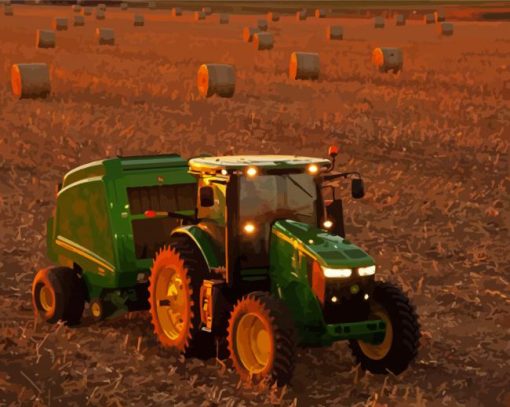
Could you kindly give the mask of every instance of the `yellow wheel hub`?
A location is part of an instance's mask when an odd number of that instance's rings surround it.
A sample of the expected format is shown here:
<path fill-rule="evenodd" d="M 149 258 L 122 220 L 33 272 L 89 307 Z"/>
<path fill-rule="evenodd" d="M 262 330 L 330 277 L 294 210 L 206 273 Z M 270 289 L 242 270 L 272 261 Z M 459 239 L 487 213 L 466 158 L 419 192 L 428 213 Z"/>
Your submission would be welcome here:
<path fill-rule="evenodd" d="M 91 311 L 92 315 L 96 318 L 98 318 L 101 316 L 101 312 L 102 313 L 100 304 L 96 303 L 98 302 L 93 302 L 91 306 Z"/>
<path fill-rule="evenodd" d="M 184 288 L 184 282 L 178 274 L 173 268 L 167 267 L 162 271 L 157 280 L 155 290 L 156 314 L 161 328 L 167 337 L 174 340 L 183 334 L 186 322 L 189 318 L 188 311 L 188 303 L 189 299 Z"/>
<path fill-rule="evenodd" d="M 271 352 L 272 348 L 271 341 L 271 335 L 260 316 L 253 313 L 248 313 L 241 318 L 238 323 L 235 337 L 237 353 L 241 362 L 248 371 L 252 374 L 256 374 L 262 372 L 269 364 L 271 360 Z"/>
<path fill-rule="evenodd" d="M 39 297 L 40 303 L 43 310 L 47 312 L 51 310 L 53 308 L 54 304 L 54 297 L 53 293 L 51 289 L 45 285 L 43 285 L 40 290 Z"/>
<path fill-rule="evenodd" d="M 369 342 L 365 342 L 360 340 L 358 343 L 363 353 L 369 358 L 373 360 L 380 360 L 384 358 L 388 353 L 390 351 L 393 340 L 393 330 L 392 326 L 391 321 L 387 313 L 383 308 L 379 307 L 374 307 L 372 314 L 374 319 L 380 319 L 384 321 L 386 325 L 385 335 L 383 340 L 379 343 L 375 344 Z"/>

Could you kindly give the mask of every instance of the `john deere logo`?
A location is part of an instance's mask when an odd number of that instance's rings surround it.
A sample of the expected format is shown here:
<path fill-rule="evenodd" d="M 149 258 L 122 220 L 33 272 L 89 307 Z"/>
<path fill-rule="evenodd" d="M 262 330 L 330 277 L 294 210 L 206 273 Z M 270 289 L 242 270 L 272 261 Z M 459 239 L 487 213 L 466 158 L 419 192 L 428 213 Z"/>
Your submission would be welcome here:
<path fill-rule="evenodd" d="M 157 182 L 161 184 L 162 183 L 164 182 L 164 177 L 160 176 L 157 177 Z"/>

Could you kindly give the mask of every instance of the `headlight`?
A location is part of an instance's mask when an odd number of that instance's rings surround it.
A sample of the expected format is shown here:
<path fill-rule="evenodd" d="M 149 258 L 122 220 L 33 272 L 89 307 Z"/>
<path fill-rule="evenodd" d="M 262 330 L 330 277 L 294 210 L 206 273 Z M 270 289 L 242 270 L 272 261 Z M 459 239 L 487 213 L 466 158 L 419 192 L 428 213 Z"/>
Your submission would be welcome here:
<path fill-rule="evenodd" d="M 363 267 L 358 268 L 358 275 L 361 276 L 367 276 L 374 275 L 376 271 L 376 266 L 374 265 L 371 266 Z"/>
<path fill-rule="evenodd" d="M 352 269 L 334 269 L 330 268 L 322 267 L 324 277 L 329 278 L 347 278 L 351 276 L 352 274 Z"/>

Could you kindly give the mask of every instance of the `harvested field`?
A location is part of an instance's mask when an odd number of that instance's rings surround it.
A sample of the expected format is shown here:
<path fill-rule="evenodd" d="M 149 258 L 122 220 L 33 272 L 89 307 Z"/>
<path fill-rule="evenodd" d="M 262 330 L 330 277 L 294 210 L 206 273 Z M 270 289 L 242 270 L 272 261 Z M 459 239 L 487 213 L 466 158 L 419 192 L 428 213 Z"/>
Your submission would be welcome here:
<path fill-rule="evenodd" d="M 242 28 L 267 15 L 230 15 L 229 25 L 219 25 L 216 17 L 195 24 L 188 9 L 176 20 L 168 10 L 146 12 L 147 29 L 135 30 L 131 14 L 109 6 L 105 21 L 89 16 L 84 27 L 58 32 L 56 49 L 36 49 L 33 38 L 37 29 L 49 27 L 55 14 L 73 18 L 72 7 L 13 5 L 14 17 L 0 16 L 0 233 L 0 405 L 46 406 L 93 405 L 245 406 L 254 405 L 333 406 L 510 406 L 510 324 L 510 182 L 509 169 L 510 125 L 510 22 L 456 21 L 453 37 L 439 37 L 435 25 L 425 25 L 422 19 L 408 19 L 403 28 L 387 21 L 385 29 L 373 29 L 373 18 L 331 18 L 296 21 L 295 15 L 281 15 L 279 23 L 268 22 L 276 43 L 273 49 L 260 53 L 241 39 Z M 292 385 L 282 388 L 245 388 L 224 361 L 187 359 L 159 347 L 151 330 L 148 313 L 142 312 L 95 324 L 87 314 L 78 328 L 34 323 L 30 294 L 32 277 L 38 268 L 49 265 L 45 255 L 45 223 L 53 208 L 55 187 L 65 172 L 78 165 L 108 156 L 177 152 L 187 157 L 205 151 L 215 154 L 295 154 L 324 156 L 330 143 L 340 145 L 340 167 L 362 172 L 368 192 L 362 201 L 345 200 L 346 226 L 350 239 L 369 251 L 379 265 L 379 278 L 402 284 L 417 306 L 423 330 L 422 346 L 416 363 L 401 376 L 372 376 L 354 366 L 346 343 L 322 349 L 301 349 Z M 10 70 L 13 63 L 49 63 L 52 95 L 42 100 L 17 100 L 11 95 Z M 195 77 L 201 63 L 233 64 L 236 69 L 236 88 L 234 98 L 200 98 Z M 295 51 L 320 53 L 320 79 L 315 81 L 294 81 L 288 78 L 289 55 Z M 399 74 L 377 73 L 371 62 L 371 51 L 377 47 L 401 47 L 405 66 Z M 109 27 L 115 31 L 115 46 L 100 47 L 95 36 L 96 27 Z M 327 41 L 324 34 L 327 25 L 343 26 L 343 41 Z"/>

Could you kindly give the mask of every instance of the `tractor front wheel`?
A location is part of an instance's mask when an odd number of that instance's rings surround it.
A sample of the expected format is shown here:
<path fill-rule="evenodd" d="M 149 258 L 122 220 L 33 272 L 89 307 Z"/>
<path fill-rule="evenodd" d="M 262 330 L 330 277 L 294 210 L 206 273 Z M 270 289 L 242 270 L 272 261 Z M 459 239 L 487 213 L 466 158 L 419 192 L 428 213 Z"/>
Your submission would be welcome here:
<path fill-rule="evenodd" d="M 200 252 L 193 242 L 185 237 L 175 237 L 169 248 L 163 248 L 157 255 L 152 266 L 149 287 L 149 300 L 152 323 L 156 335 L 163 346 L 173 348 L 192 356 L 198 348 L 203 351 L 210 348 L 213 355 L 214 340 L 204 332 L 200 330 L 201 323 L 200 312 L 200 288 L 203 281 L 208 276 L 208 268 Z"/>
<path fill-rule="evenodd" d="M 46 322 L 55 323 L 61 320 L 70 326 L 79 323 L 83 313 L 85 302 L 85 288 L 82 280 L 78 273 L 72 269 L 65 267 L 55 267 L 42 269 L 38 271 L 33 281 L 32 288 L 32 301 L 35 313 L 41 316 Z"/>
<path fill-rule="evenodd" d="M 415 358 L 419 349 L 420 327 L 414 307 L 401 289 L 389 283 L 383 282 L 377 282 L 372 297 L 370 319 L 382 319 L 386 324 L 386 330 L 383 337 L 376 341 L 371 342 L 359 340 L 350 340 L 350 347 L 355 358 L 362 368 L 376 374 L 384 374 L 390 372 L 397 375 L 403 372 Z"/>
<path fill-rule="evenodd" d="M 253 380 L 257 382 L 267 380 L 281 386 L 289 382 L 293 373 L 295 357 L 295 344 L 294 329 L 289 311 L 281 301 L 267 293 L 261 292 L 253 292 L 242 298 L 235 306 L 230 317 L 228 329 L 228 346 L 231 360 L 235 369 L 243 380 Z"/>

